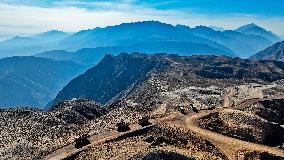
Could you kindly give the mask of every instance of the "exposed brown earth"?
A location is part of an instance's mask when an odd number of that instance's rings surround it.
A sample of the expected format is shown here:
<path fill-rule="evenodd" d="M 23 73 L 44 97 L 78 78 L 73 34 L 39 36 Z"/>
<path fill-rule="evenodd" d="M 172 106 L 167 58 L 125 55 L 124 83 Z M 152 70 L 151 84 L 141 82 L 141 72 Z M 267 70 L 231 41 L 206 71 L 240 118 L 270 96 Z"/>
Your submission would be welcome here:
<path fill-rule="evenodd" d="M 253 143 L 233 138 L 214 132 L 204 129 L 200 128 L 198 122 L 201 119 L 213 113 L 219 113 L 225 111 L 234 111 L 231 109 L 217 109 L 213 111 L 206 111 L 196 114 L 192 116 L 188 116 L 180 117 L 182 115 L 178 115 L 178 117 L 173 117 L 169 115 L 170 119 L 164 117 L 162 122 L 157 126 L 159 126 L 163 123 L 173 125 L 187 132 L 188 135 L 191 132 L 196 133 L 198 137 L 203 137 L 216 146 L 215 150 L 220 153 L 219 158 L 238 159 L 238 157 L 244 156 L 244 159 L 253 155 L 260 158 L 268 155 L 261 153 L 266 153 L 272 157 L 284 157 L 284 151 L 279 149 Z M 64 153 L 66 157 L 70 156 L 75 159 L 99 159 L 103 158 L 110 159 L 108 158 L 122 159 L 133 156 L 138 158 L 137 154 L 141 152 L 144 153 L 150 152 L 149 149 L 152 150 L 148 147 L 152 145 L 148 143 L 142 131 L 146 129 L 144 128 L 140 129 L 134 130 L 124 134 L 114 133 L 114 135 L 108 135 L 105 137 L 100 137 L 99 142 L 95 139 L 92 144 L 83 149 L 77 150 L 77 152 L 70 152 L 67 154 L 65 154 L 66 150 L 64 148 L 64 152 L 60 149 L 58 153 Z M 173 148 L 168 148 L 167 144 L 168 145 L 172 143 L 172 145 L 182 145 L 182 143 L 186 143 L 183 145 L 188 145 L 187 143 L 188 139 L 193 140 L 193 136 L 187 139 L 182 139 L 179 141 L 174 138 L 161 138 L 161 143 L 165 143 L 164 145 L 160 146 L 154 150 L 165 151 L 171 152 L 172 150 L 179 151 L 174 153 L 182 155 L 186 157 L 191 157 L 192 152 L 187 152 L 186 146 L 178 147 L 182 149 L 178 150 Z M 127 136 L 127 134 L 136 132 L 142 132 L 143 135 Z M 156 136 L 149 137 L 153 139 L 163 137 L 161 133 L 157 134 L 155 131 L 154 134 Z M 56 157 L 47 157 L 47 159 L 60 159 L 57 153 L 53 155 Z M 230 98 L 225 98 L 224 106 L 228 107 L 227 105 Z M 198 157 L 201 159 L 206 159 L 206 154 L 202 153 L 203 157 Z M 247 153 L 242 151 L 257 151 L 254 153 Z M 253 102 L 255 101 L 250 100 L 246 103 Z M 180 132 L 177 136 L 183 136 Z M 210 159 L 218 159 L 218 157 L 212 158 Z M 103 150 L 107 150 L 109 152 L 104 152 Z M 116 154 L 117 152 L 122 154 Z M 150 136 L 149 132 L 147 135 Z M 245 102 L 241 104 L 246 104 Z M 199 148 L 199 153 L 201 153 Z M 64 156 L 60 157 L 63 158 Z"/>

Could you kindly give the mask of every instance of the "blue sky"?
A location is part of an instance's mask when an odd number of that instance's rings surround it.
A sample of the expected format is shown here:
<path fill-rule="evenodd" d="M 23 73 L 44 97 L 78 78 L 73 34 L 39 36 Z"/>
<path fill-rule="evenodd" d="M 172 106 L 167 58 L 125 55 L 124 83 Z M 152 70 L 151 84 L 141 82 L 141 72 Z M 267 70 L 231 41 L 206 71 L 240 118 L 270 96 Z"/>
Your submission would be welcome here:
<path fill-rule="evenodd" d="M 19 34 L 32 34 L 52 29 L 56 29 L 71 32 L 75 32 L 79 30 L 118 24 L 124 22 L 151 20 L 157 20 L 173 24 L 183 24 L 191 26 L 201 25 L 214 26 L 219 26 L 232 29 L 244 24 L 253 22 L 270 30 L 278 34 L 284 34 L 284 8 L 284 0 L 159 0 L 71 0 L 0 0 L 0 35 Z"/>

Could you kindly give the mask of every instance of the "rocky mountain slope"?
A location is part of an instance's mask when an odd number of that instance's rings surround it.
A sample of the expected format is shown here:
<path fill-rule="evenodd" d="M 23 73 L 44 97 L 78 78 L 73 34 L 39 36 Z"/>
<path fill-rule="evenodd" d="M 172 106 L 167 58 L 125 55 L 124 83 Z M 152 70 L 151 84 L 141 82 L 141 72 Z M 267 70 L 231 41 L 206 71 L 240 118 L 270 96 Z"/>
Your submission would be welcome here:
<path fill-rule="evenodd" d="M 114 103 L 109 106 L 105 106 L 106 110 L 96 103 L 92 101 L 84 99 L 74 99 L 69 101 L 65 101 L 55 106 L 48 112 L 43 112 L 39 110 L 34 110 L 26 108 L 20 109 L 0 110 L 1 117 L 0 121 L 1 125 L 0 144 L 1 148 L 0 155 L 1 159 L 40 159 L 65 147 L 70 148 L 76 143 L 73 143 L 79 136 L 85 134 L 94 135 L 93 140 L 93 144 L 81 150 L 76 150 L 75 154 L 67 154 L 66 158 L 77 159 L 112 159 L 110 158 L 123 159 L 158 158 L 167 157 L 177 158 L 178 157 L 188 159 L 192 158 L 199 159 L 228 159 L 228 155 L 224 153 L 220 145 L 216 146 L 198 134 L 191 131 L 179 120 L 175 117 L 164 122 L 160 121 L 157 125 L 140 129 L 136 131 L 116 136 L 100 143 L 96 143 L 101 135 L 117 134 L 115 125 L 122 120 L 126 121 L 130 123 L 135 123 L 141 117 L 148 115 L 154 119 L 159 117 L 163 117 L 170 114 L 176 114 L 177 109 L 173 104 L 161 105 L 152 104 L 157 110 L 144 112 L 146 106 L 138 106 L 125 98 L 125 103 Z M 273 130 L 269 129 L 270 125 L 277 126 L 276 123 L 273 124 L 249 112 L 255 104 L 242 107 L 247 112 L 235 110 L 228 112 L 225 110 L 221 113 L 225 116 L 220 116 L 224 122 L 229 122 L 228 124 L 236 137 L 241 133 L 240 139 L 246 140 L 251 137 L 254 137 L 262 143 L 261 137 L 267 134 L 280 135 Z M 249 158 L 257 158 L 265 160 L 266 158 L 281 159 L 281 158 L 270 153 L 258 151 L 246 150 L 244 146 L 241 146 L 242 149 L 237 151 L 239 155 Z M 254 89 L 258 89 L 264 93 L 268 88 L 276 85 L 278 82 L 271 84 L 262 84 L 254 85 Z M 208 122 L 211 126 L 216 124 L 214 118 L 205 117 L 200 120 L 204 128 Z M 240 124 L 244 125 L 246 123 L 250 124 L 245 126 L 253 128 L 254 132 L 241 132 L 242 128 Z M 238 88 L 232 96 L 242 97 L 241 93 L 246 93 L 240 90 L 244 86 L 235 86 Z M 281 108 L 281 104 L 275 103 L 268 108 Z M 205 88 L 193 93 L 202 95 L 205 93 Z M 207 91 L 205 96 L 216 96 L 216 93 Z M 266 107 L 272 103 L 264 102 L 260 104 Z M 180 100 L 175 105 L 179 105 L 184 104 L 184 101 Z M 219 128 L 218 132 L 228 132 L 223 128 Z M 195 112 L 189 111 L 187 116 L 190 117 Z M 257 95 L 251 94 L 252 98 L 258 98 Z M 59 153 L 69 152 L 67 149 Z M 220 83 L 225 89 L 226 84 Z M 262 113 L 270 113 L 264 110 Z M 134 124 L 131 128 L 137 128 Z M 227 121 L 228 116 L 232 117 Z M 233 121 L 236 125 L 231 125 Z M 248 84 L 247 87 L 253 87 Z M 241 97 L 240 100 L 246 100 Z M 251 136 L 244 135 L 247 133 Z M 194 104 L 197 106 L 202 104 Z M 282 86 L 275 86 L 279 88 Z"/>
<path fill-rule="evenodd" d="M 162 69 L 167 66 L 167 62 L 160 60 L 157 58 L 148 58 L 143 55 L 136 54 L 136 56 L 132 56 L 128 54 L 121 54 L 117 57 L 110 55 L 106 55 L 104 59 L 96 66 L 90 69 L 84 74 L 72 80 L 63 90 L 59 92 L 53 103 L 54 104 L 63 100 L 66 100 L 74 98 L 85 98 L 92 99 L 100 103 L 105 103 L 129 87 L 133 85 L 137 82 L 144 79 L 147 73 L 151 72 L 153 70 L 157 70 Z"/>
<path fill-rule="evenodd" d="M 210 130 L 234 137 L 242 140 L 254 142 L 268 145 L 273 146 L 282 146 L 284 142 L 283 136 L 279 136 L 284 134 L 284 129 L 278 124 L 276 125 L 260 117 L 253 114 L 249 114 L 245 112 L 237 110 L 225 110 L 225 111 L 217 113 L 212 114 L 207 117 L 204 117 L 204 119 L 201 119 L 200 126 L 205 127 Z"/>
<path fill-rule="evenodd" d="M 132 97 L 139 101 L 139 97 L 148 95 L 153 98 L 155 95 L 160 96 L 161 92 L 164 92 L 165 96 L 167 91 L 180 88 L 179 86 L 194 84 L 197 86 L 209 86 L 216 81 L 219 82 L 224 80 L 229 83 L 243 82 L 243 79 L 257 82 L 258 81 L 266 81 L 270 82 L 278 80 L 284 77 L 283 68 L 284 70 L 284 64 L 280 62 L 264 61 L 259 62 L 240 59 L 236 58 L 209 56 L 180 57 L 176 55 L 161 55 L 131 54 L 121 54 L 117 56 L 108 55 L 96 66 L 90 69 L 85 73 L 73 80 L 61 90 L 55 99 L 54 103 L 78 97 L 91 99 L 101 103 L 106 103 L 116 96 L 121 96 L 125 95 L 129 96 L 133 93 Z M 216 96 L 222 94 L 222 91 L 213 91 L 217 88 L 212 88 L 212 91 L 207 92 L 216 92 Z M 151 103 L 148 99 L 146 103 Z M 194 88 L 188 90 L 195 90 Z M 122 94 L 123 90 L 126 92 Z M 100 92 L 102 90 L 105 92 Z"/>
<path fill-rule="evenodd" d="M 279 42 L 269 47 L 262 51 L 261 51 L 250 57 L 250 59 L 255 60 L 271 60 L 284 61 L 284 41 L 280 42 Z"/>
<path fill-rule="evenodd" d="M 46 112 L 36 109 L 23 108 L 19 109 L 12 109 L 6 110 L 0 109 L 0 121 L 1 125 L 0 138 L 1 142 L 0 146 L 1 148 L 0 155 L 1 159 L 16 159 L 17 157 L 21 159 L 33 159 L 38 153 L 38 156 L 44 155 L 46 151 L 50 151 L 71 142 L 85 130 L 81 129 L 81 125 L 88 121 L 103 115 L 108 112 L 98 104 L 88 100 L 74 100 L 72 101 L 67 101 L 57 105 L 50 112 Z"/>
<path fill-rule="evenodd" d="M 84 74 L 71 81 L 58 95 L 57 99 L 58 103 L 50 108 L 48 112 L 28 108 L 18 109 L 0 110 L 0 159 L 7 159 L 145 159 L 169 157 L 187 159 L 219 159 L 254 158 L 265 159 L 269 158 L 280 159 L 284 157 L 283 144 L 280 134 L 283 130 L 282 123 L 283 116 L 281 107 L 284 88 L 283 82 L 284 76 L 283 62 L 269 61 L 253 61 L 236 58 L 211 56 L 193 56 L 189 57 L 163 54 L 150 55 L 144 54 L 124 54 L 116 56 L 108 55 L 96 66 L 90 69 Z M 118 129 L 122 124 L 127 125 L 131 129 L 127 132 L 119 132 Z M 142 126 L 140 122 L 144 117 L 149 118 L 149 126 Z M 96 102 L 85 99 L 76 99 L 85 96 L 106 104 L 102 106 Z M 83 147 L 77 147 L 83 140 L 89 142 Z M 271 144 L 266 142 L 279 142 L 276 144 Z M 66 97 L 71 100 L 62 101 Z M 278 96 L 280 100 L 273 99 Z M 182 105 L 184 112 L 180 111 Z M 271 112 L 273 117 L 268 116 Z M 199 124 L 204 124 L 200 128 Z"/>
<path fill-rule="evenodd" d="M 56 93 L 62 89 L 72 78 L 76 77 L 79 73 L 83 72 L 83 68 L 79 65 L 72 62 L 62 61 L 56 61 L 49 59 L 40 58 L 32 57 L 13 57 L 9 58 L 5 58 L 0 60 L 0 108 L 4 108 L 21 107 L 25 106 L 42 108 L 50 101 L 55 97 Z"/>

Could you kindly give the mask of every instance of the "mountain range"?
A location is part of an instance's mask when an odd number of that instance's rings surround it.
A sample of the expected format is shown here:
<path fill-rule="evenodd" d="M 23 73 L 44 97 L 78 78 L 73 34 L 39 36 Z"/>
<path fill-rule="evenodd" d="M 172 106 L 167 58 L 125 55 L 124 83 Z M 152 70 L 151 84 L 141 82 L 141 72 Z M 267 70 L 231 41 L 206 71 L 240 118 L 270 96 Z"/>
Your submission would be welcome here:
<path fill-rule="evenodd" d="M 50 59 L 31 57 L 10 57 L 8 58 L 4 58 L 0 60 L 0 108 L 27 107 L 43 108 L 50 101 L 56 96 L 57 92 L 61 90 L 70 80 L 77 76 L 84 71 L 83 67 L 75 63 L 66 61 L 57 61 Z"/>
<path fill-rule="evenodd" d="M 169 24 L 163 23 L 156 21 L 142 21 L 144 22 L 124 23 L 119 25 L 102 28 L 96 28 L 87 30 L 83 30 L 73 34 L 66 33 L 59 31 L 51 31 L 30 37 L 17 37 L 0 43 L 0 57 L 16 55 L 30 55 L 47 51 L 58 50 L 65 50 L 68 52 L 73 52 L 85 48 L 118 47 L 126 47 L 124 52 L 131 51 L 141 51 L 142 46 L 138 49 L 130 47 L 141 45 L 145 45 L 142 47 L 151 48 L 153 49 L 148 52 L 166 52 L 170 49 L 159 46 L 157 48 L 150 44 L 162 42 L 173 43 L 172 46 L 176 45 L 176 43 L 183 43 L 179 50 L 176 48 L 171 47 L 172 53 L 177 53 L 181 50 L 186 51 L 187 55 L 198 54 L 222 54 L 232 56 L 238 56 L 243 58 L 247 58 L 255 53 L 264 49 L 274 43 L 278 42 L 280 38 L 271 32 L 254 24 L 246 25 L 234 30 L 217 31 L 209 27 L 203 26 L 198 26 L 194 28 L 191 28 L 187 26 L 179 25 L 174 26 Z M 202 45 L 191 50 L 193 43 Z M 208 45 L 203 49 L 205 45 Z"/>
<path fill-rule="evenodd" d="M 62 45 L 66 47 L 67 49 L 71 49 L 75 50 L 83 48 L 105 47 L 112 46 L 128 46 L 139 43 L 147 41 L 155 42 L 156 41 L 174 41 L 183 42 L 202 43 L 207 44 L 215 48 L 224 50 L 225 51 L 229 51 L 229 49 L 213 41 L 187 33 L 179 29 L 172 25 L 155 21 L 143 21 L 145 22 L 125 23 L 114 26 L 109 26 L 105 28 L 97 28 L 90 30 L 85 30 L 74 34 L 67 38 L 62 41 Z"/>
<path fill-rule="evenodd" d="M 243 58 L 247 58 L 248 56 L 257 52 L 272 44 L 273 41 L 259 35 L 249 34 L 243 33 L 238 31 L 238 29 L 234 31 L 233 30 L 217 31 L 205 26 L 198 26 L 194 28 L 189 28 L 188 26 L 178 25 L 177 27 L 182 29 L 193 34 L 204 38 L 209 39 L 225 46 L 232 50 L 236 55 Z M 239 46 L 241 45 L 242 47 Z"/>

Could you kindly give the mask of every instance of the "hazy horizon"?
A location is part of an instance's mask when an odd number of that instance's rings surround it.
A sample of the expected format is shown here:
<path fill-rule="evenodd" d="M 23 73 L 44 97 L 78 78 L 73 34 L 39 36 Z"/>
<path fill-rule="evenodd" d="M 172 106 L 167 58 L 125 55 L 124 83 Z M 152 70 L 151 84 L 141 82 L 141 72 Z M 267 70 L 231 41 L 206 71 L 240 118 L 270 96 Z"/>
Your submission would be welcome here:
<path fill-rule="evenodd" d="M 282 8 L 284 2 L 279 0 L 267 1 L 269 0 L 255 0 L 247 1 L 243 0 L 237 1 L 227 1 L 223 0 L 213 1 L 207 0 L 201 1 L 193 0 L 189 1 L 173 0 L 158 1 L 150 0 L 145 1 L 139 0 L 98 0 L 94 1 L 88 0 L 73 0 L 69 1 L 63 0 L 51 0 L 35 1 L 29 0 L 25 1 L 15 0 L 0 0 L 0 35 L 6 35 L 10 36 L 21 35 L 30 35 L 51 30 L 59 30 L 67 32 L 76 32 L 81 30 L 90 29 L 97 27 L 105 27 L 130 22 L 153 20 L 171 24 L 183 24 L 192 27 L 200 25 L 222 27 L 228 29 L 235 29 L 243 25 L 250 23 L 254 23 L 281 36 L 284 36 L 284 31 L 281 26 L 284 26 L 284 12 Z"/>
<path fill-rule="evenodd" d="M 0 42 L 11 39 L 18 36 L 21 37 L 31 37 L 35 35 L 51 31 L 53 31 L 53 30 L 65 32 L 71 34 L 84 30 L 88 30 L 97 28 L 98 27 L 102 28 L 109 27 L 107 26 L 95 26 L 91 28 L 88 28 L 80 30 L 73 32 L 69 32 L 64 30 L 56 29 L 45 30 L 28 34 L 21 33 L 15 34 L 17 33 L 11 34 L 0 34 Z M 220 32 L 227 30 L 234 30 L 240 27 L 248 24 L 252 24 L 253 22 L 250 23 L 244 24 L 243 24 L 234 28 L 226 28 L 222 26 L 217 26 L 201 25 L 197 25 L 193 26 L 185 25 L 193 28 L 199 26 L 205 26 L 213 29 L 217 31 L 222 31 Z M 186 24 L 176 23 L 178 24 L 173 24 L 161 21 L 155 20 L 144 20 L 147 21 L 157 21 L 163 23 L 169 24 L 174 26 L 179 25 L 184 25 Z M 113 26 L 120 25 L 123 23 L 129 23 L 144 22 L 142 21 L 132 21 L 130 22 L 124 22 L 116 24 L 110 25 L 109 26 Z M 272 31 L 274 33 L 282 39 L 284 39 L 284 34 L 278 34 Z M 260 27 L 264 27 L 255 23 L 253 24 L 255 24 Z M 268 28 L 263 28 L 266 29 Z M 270 31 L 272 30 L 267 30 Z"/>

